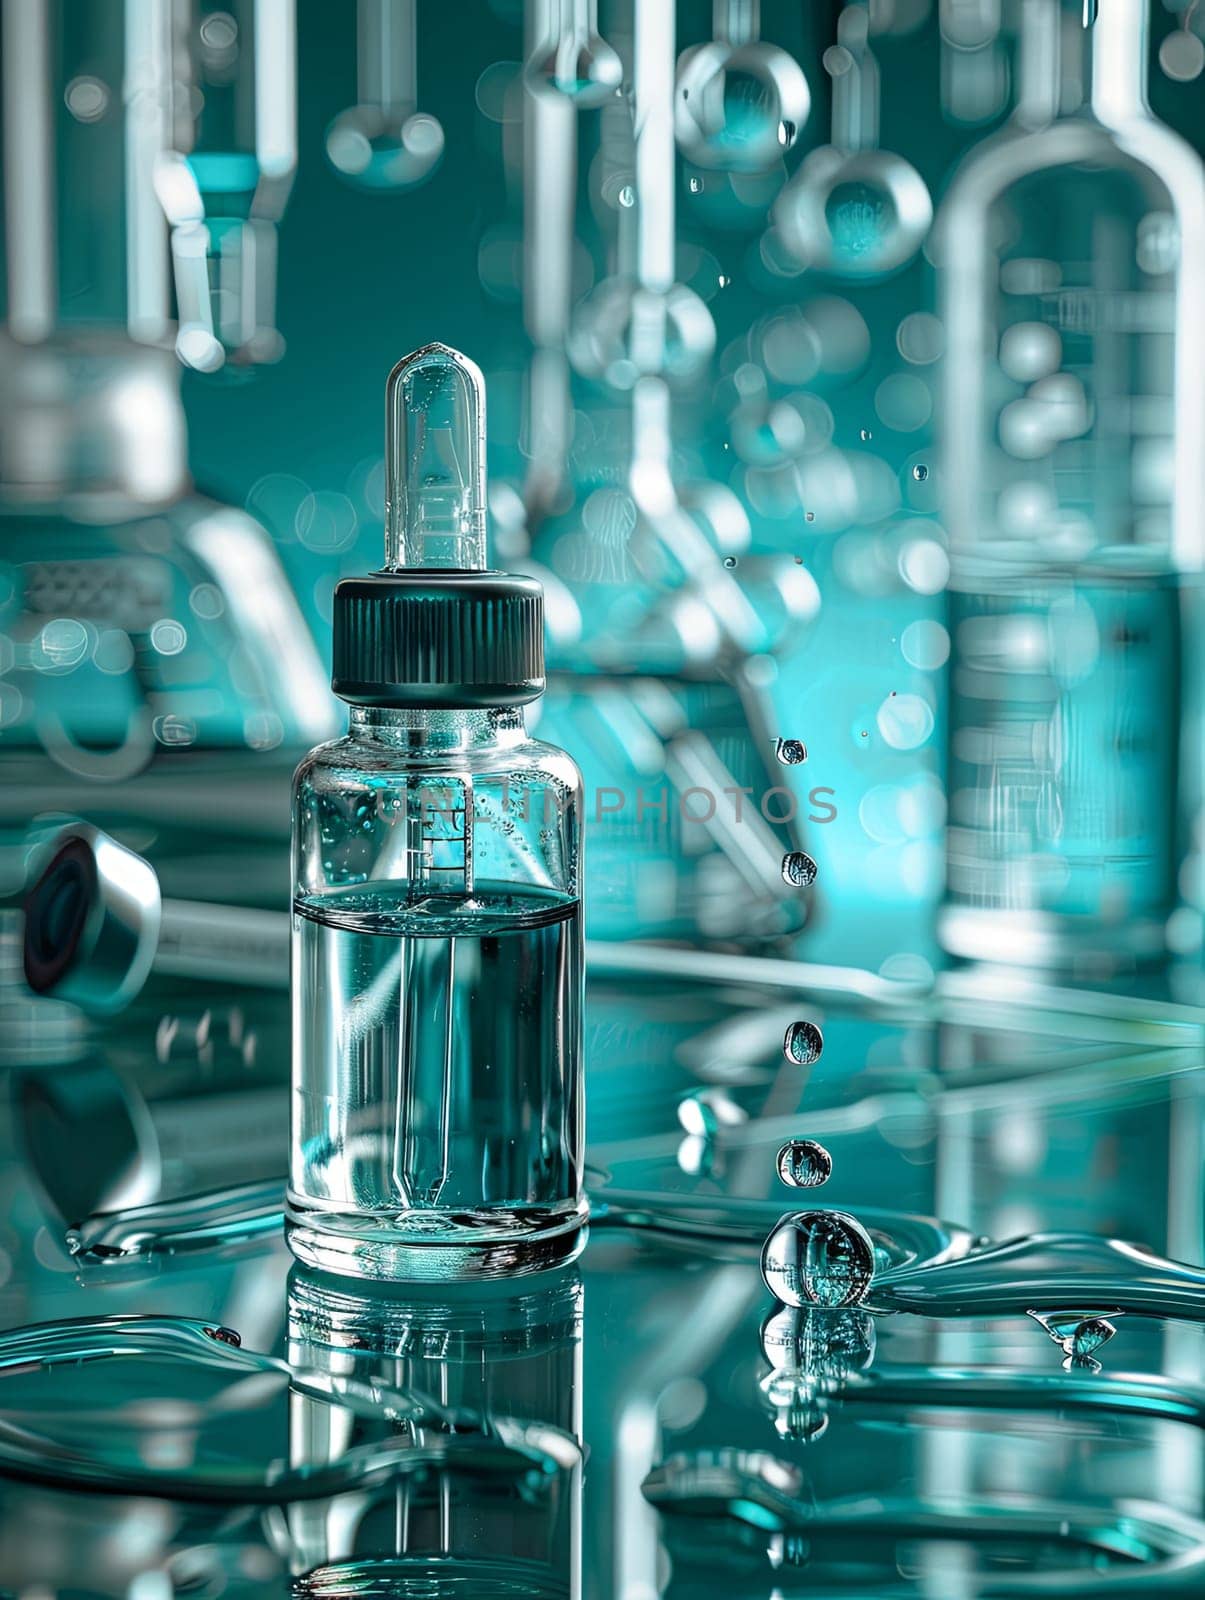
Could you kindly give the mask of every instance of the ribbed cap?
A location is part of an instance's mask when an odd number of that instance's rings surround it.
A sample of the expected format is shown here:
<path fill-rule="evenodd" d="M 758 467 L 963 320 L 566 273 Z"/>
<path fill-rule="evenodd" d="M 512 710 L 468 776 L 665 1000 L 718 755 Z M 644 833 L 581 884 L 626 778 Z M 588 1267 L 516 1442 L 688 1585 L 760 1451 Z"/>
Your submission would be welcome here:
<path fill-rule="evenodd" d="M 406 709 L 513 707 L 536 699 L 544 690 L 543 595 L 539 583 L 527 577 L 499 572 L 430 568 L 404 568 L 340 581 L 334 596 L 332 690 L 351 703 Z"/>

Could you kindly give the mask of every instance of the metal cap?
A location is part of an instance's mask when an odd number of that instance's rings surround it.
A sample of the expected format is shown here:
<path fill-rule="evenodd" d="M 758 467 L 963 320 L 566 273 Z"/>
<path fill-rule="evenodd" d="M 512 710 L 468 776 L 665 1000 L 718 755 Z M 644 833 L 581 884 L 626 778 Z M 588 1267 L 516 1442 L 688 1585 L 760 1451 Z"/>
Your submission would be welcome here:
<path fill-rule="evenodd" d="M 51 859 L 26 895 L 23 955 L 25 979 L 35 992 L 65 998 L 91 1013 L 107 1014 L 121 1010 L 145 984 L 159 940 L 161 902 L 157 876 L 147 862 L 94 826 L 80 822 L 65 829 L 51 844 Z"/>

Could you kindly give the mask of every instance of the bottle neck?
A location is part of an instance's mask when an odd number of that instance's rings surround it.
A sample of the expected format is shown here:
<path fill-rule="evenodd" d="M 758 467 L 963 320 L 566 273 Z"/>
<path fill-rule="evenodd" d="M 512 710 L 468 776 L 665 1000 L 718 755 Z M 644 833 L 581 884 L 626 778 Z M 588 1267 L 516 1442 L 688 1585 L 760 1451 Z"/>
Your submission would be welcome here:
<path fill-rule="evenodd" d="M 520 742 L 526 735 L 523 709 L 519 707 L 482 710 L 400 709 L 352 705 L 350 709 L 349 730 L 356 739 L 415 754 L 439 754 L 465 752 Z"/>
<path fill-rule="evenodd" d="M 1099 120 L 1107 124 L 1146 114 L 1148 110 L 1146 92 L 1149 22 L 1149 0 L 1100 0 L 1097 15 L 1088 31 L 1090 62 L 1090 107 Z"/>
<path fill-rule="evenodd" d="M 1042 128 L 1061 114 L 1071 115 L 1086 108 L 1107 127 L 1150 114 L 1146 94 L 1149 17 L 1149 0 L 1099 0 L 1094 20 L 1085 27 L 1080 0 L 1022 0 L 1016 120 L 1027 128 Z"/>

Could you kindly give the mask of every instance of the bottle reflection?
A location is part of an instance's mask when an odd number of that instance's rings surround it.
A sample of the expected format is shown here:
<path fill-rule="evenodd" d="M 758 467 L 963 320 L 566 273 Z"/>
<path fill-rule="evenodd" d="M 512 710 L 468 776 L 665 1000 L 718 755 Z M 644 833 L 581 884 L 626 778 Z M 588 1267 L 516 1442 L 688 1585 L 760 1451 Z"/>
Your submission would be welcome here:
<path fill-rule="evenodd" d="M 294 1267 L 288 1293 L 288 1350 L 291 1365 L 381 1385 L 383 1393 L 419 1396 L 437 1417 L 431 1423 L 400 1422 L 382 1405 L 381 1442 L 397 1452 L 399 1469 L 386 1486 L 294 1506 L 289 1511 L 290 1553 L 297 1595 L 377 1594 L 570 1597 L 580 1595 L 582 1284 L 577 1271 L 566 1270 L 523 1283 L 362 1285 L 350 1292 L 345 1283 Z M 290 1404 L 291 1463 L 294 1467 L 325 1466 L 364 1440 L 365 1419 L 336 1402 L 295 1393 Z M 515 1471 L 484 1470 L 473 1435 L 513 1447 Z M 447 1447 L 441 1460 L 424 1472 L 407 1471 L 406 1453 L 437 1444 Z"/>

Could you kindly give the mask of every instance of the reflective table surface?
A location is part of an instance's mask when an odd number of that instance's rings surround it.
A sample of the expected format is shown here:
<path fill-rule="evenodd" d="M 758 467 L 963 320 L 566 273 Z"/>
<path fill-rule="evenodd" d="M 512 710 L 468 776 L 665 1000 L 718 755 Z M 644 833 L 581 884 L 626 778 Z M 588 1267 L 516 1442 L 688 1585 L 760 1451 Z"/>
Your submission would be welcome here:
<path fill-rule="evenodd" d="M 0 1269 L 0 1594 L 30 1596 L 321 1595 L 852 1596 L 1189 1595 L 1205 1590 L 1202 1171 L 1205 1089 L 1202 1014 L 1178 1004 L 1016 988 L 989 976 L 952 976 L 928 990 L 837 968 L 612 949 L 597 962 L 587 1009 L 591 1226 L 578 1260 L 561 1271 L 475 1285 L 376 1286 L 306 1273 L 289 1261 L 277 1212 L 287 1123 L 287 1017 L 282 994 L 154 980 L 127 1013 L 98 1029 L 8 983 L 2 1004 L 8 1073 Z M 842 1213 L 872 1250 L 863 1282 L 825 1277 L 824 1240 L 799 1221 L 775 1234 L 800 1306 L 776 1303 L 759 1269 L 763 1244 L 785 1214 Z M 778 1152 L 791 1139 L 815 1140 L 831 1156 L 831 1177 L 813 1189 L 783 1185 Z M 800 1062 L 783 1051 L 795 1023 L 812 1023 L 820 1054 Z"/>

